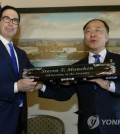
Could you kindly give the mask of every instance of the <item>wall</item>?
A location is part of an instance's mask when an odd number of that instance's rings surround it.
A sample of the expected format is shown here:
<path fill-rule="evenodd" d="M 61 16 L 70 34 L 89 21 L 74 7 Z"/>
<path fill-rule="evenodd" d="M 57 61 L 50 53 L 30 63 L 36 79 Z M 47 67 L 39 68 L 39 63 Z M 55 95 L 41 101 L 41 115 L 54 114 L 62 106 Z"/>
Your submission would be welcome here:
<path fill-rule="evenodd" d="M 85 0 L 73 0 L 75 1 L 71 0 L 54 0 L 54 2 L 51 2 L 51 0 L 33 0 L 35 1 L 31 0 L 1 0 L 1 4 L 4 5 L 8 4 L 16 7 L 57 7 L 72 6 L 82 6 L 86 5 L 84 6 L 100 5 L 120 5 L 120 0 L 116 0 L 112 1 L 108 0 L 89 0 L 91 1 Z"/>

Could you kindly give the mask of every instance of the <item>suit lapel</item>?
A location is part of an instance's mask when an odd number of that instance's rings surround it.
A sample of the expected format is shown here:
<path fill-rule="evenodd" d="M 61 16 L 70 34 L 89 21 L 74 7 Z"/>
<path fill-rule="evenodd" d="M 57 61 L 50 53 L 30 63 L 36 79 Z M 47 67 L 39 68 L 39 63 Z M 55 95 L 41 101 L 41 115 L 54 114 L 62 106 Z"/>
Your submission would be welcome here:
<path fill-rule="evenodd" d="M 104 62 L 110 63 L 109 62 L 113 61 L 113 56 L 111 52 L 107 51 L 106 56 Z"/>
<path fill-rule="evenodd" d="M 72 65 L 84 64 L 88 64 L 88 57 L 87 55 L 84 59 L 80 60 L 77 62 Z"/>
<path fill-rule="evenodd" d="M 7 64 L 8 62 L 8 65 L 11 69 L 14 74 L 15 74 L 15 72 L 14 68 L 13 63 L 9 54 L 6 48 L 2 42 L 0 40 L 0 54 L 6 62 Z"/>

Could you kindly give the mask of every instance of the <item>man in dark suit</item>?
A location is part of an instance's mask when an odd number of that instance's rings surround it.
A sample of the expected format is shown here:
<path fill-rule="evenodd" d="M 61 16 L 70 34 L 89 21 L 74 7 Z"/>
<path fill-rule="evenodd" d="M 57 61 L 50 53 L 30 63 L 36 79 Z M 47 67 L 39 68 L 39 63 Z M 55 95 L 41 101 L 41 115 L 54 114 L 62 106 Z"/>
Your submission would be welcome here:
<path fill-rule="evenodd" d="M 6 6 L 1 9 L 0 14 L 0 32 L 1 30 L 0 39 L 0 133 L 3 134 L 21 134 L 23 130 L 26 134 L 27 122 L 27 109 L 26 94 L 25 92 L 33 90 L 35 88 L 36 82 L 34 82 L 34 79 L 22 79 L 22 75 L 23 69 L 33 67 L 28 58 L 27 57 L 26 53 L 22 50 L 14 46 L 12 40 L 14 36 L 17 32 L 19 27 L 20 19 L 20 15 L 16 8 L 15 8 L 11 6 Z M 8 45 L 10 43 L 13 45 L 12 49 L 15 56 L 16 66 L 18 72 L 15 70 L 12 59 L 12 54 L 10 49 Z"/>
<path fill-rule="evenodd" d="M 89 81 L 83 81 L 73 84 L 70 85 L 70 82 L 67 82 L 62 85 L 62 84 L 53 88 L 53 85 L 42 85 L 46 88 L 45 89 L 41 91 L 39 91 L 39 97 L 41 97 L 63 101 L 70 99 L 73 94 L 76 93 L 78 98 L 78 105 L 79 109 L 78 112 L 79 116 L 78 123 L 78 133 L 81 134 L 114 134 L 112 133 L 119 134 L 120 132 L 120 79 L 112 81 L 106 80 L 99 78 L 97 79 L 93 79 Z M 120 55 L 118 54 L 112 53 L 107 50 L 106 50 L 105 46 L 108 41 L 109 35 L 109 28 L 107 24 L 107 23 L 102 20 L 96 19 L 92 19 L 94 20 L 91 20 L 85 25 L 83 29 L 84 33 L 84 41 L 89 50 L 89 53 L 87 57 L 76 63 L 74 64 L 95 63 L 95 59 L 93 55 L 99 54 L 99 61 L 100 63 L 113 61 L 114 62 L 115 62 L 117 74 L 120 76 Z"/>

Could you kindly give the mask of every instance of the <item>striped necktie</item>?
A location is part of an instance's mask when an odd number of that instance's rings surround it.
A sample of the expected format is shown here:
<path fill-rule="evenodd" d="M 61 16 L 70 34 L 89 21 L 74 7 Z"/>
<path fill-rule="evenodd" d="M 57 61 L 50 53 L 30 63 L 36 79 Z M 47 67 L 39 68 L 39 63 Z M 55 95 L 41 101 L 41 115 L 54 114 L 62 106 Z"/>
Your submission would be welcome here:
<path fill-rule="evenodd" d="M 101 63 L 100 62 L 100 55 L 98 54 L 92 56 L 96 59 L 95 60 L 94 63 L 97 64 Z M 97 84 L 95 82 L 93 86 L 94 86 L 94 89 L 97 89 Z"/>
<path fill-rule="evenodd" d="M 92 56 L 95 58 L 95 62 L 93 63 L 98 64 L 100 63 L 100 56 L 101 55 L 97 54 Z"/>

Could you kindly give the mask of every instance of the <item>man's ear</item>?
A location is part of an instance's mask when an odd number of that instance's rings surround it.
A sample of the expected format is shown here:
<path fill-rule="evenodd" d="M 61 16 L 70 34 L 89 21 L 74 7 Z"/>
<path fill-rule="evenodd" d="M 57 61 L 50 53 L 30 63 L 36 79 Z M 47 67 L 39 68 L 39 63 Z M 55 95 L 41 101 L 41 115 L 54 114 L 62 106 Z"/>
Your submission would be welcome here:
<path fill-rule="evenodd" d="M 106 37 L 106 42 L 107 42 L 109 38 L 109 34 L 107 34 Z"/>

